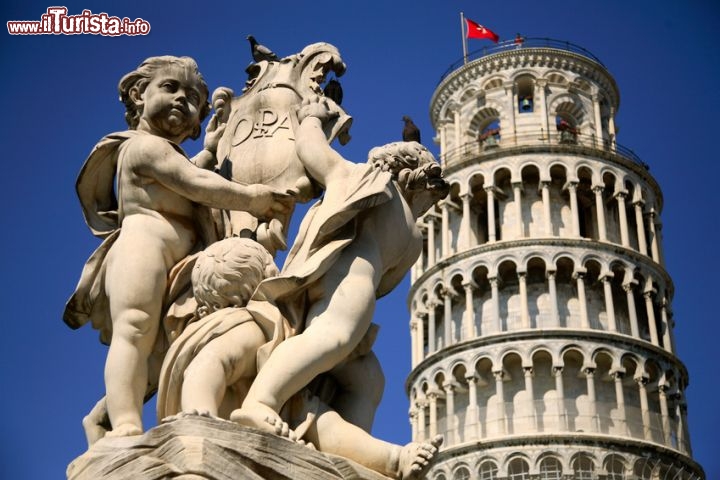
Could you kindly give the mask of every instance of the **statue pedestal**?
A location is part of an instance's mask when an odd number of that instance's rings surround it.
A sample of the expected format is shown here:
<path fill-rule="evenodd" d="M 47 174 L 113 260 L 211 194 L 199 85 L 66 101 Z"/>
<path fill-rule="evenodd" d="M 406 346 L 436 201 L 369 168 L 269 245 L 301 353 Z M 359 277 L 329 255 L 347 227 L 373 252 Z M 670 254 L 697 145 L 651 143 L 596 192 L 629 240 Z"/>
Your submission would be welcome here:
<path fill-rule="evenodd" d="M 356 463 L 338 456 L 325 454 L 277 436 L 225 421 L 191 414 L 153 428 L 141 436 L 102 439 L 67 467 L 67 480 L 102 480 L 107 479 L 158 480 L 170 478 L 188 480 L 232 480 L 245 479 L 268 480 L 335 480 L 387 480 L 387 478 Z"/>

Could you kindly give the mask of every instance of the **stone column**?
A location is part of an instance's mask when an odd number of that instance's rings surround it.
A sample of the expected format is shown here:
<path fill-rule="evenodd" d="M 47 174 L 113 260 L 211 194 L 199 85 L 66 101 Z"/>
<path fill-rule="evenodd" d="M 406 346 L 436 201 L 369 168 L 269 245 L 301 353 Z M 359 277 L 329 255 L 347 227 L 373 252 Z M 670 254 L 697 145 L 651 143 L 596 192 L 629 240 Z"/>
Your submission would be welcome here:
<path fill-rule="evenodd" d="M 651 209 L 647 217 L 648 219 L 648 229 L 650 233 L 651 239 L 651 250 L 652 258 L 656 263 L 660 263 L 659 243 L 655 225 L 655 220 L 656 214 L 654 210 L 655 209 Z"/>
<path fill-rule="evenodd" d="M 550 198 L 550 194 L 549 190 L 550 182 L 545 180 L 544 180 L 540 182 L 541 184 L 541 191 L 543 206 L 544 226 L 545 234 L 549 237 L 553 236 L 552 225 L 551 211 Z"/>
<path fill-rule="evenodd" d="M 640 339 L 639 328 L 638 323 L 636 306 L 634 298 L 634 288 L 637 282 L 634 280 L 629 282 L 622 285 L 623 289 L 625 290 L 626 294 L 631 331 L 631 335 L 635 338 Z"/>
<path fill-rule="evenodd" d="M 521 324 L 522 328 L 527 329 L 531 328 L 528 307 L 528 297 L 527 293 L 526 272 L 518 272 L 519 290 L 521 309 Z"/>
<path fill-rule="evenodd" d="M 465 376 L 466 381 L 468 382 L 469 398 L 468 405 L 466 411 L 466 418 L 465 422 L 466 426 L 465 433 L 465 442 L 482 438 L 482 425 L 480 424 L 479 411 L 477 400 L 477 384 L 478 378 L 474 375 Z M 468 426 L 472 426 L 469 429 Z"/>
<path fill-rule="evenodd" d="M 556 271 L 549 270 L 547 271 L 548 287 L 549 295 L 550 299 L 551 319 L 551 326 L 558 328 L 560 327 L 560 322 L 558 308 L 558 301 L 556 283 Z"/>
<path fill-rule="evenodd" d="M 640 253 L 647 256 L 647 241 L 645 233 L 645 225 L 643 213 L 643 207 L 644 203 L 642 199 L 633 202 L 633 207 L 634 207 L 637 231 L 638 244 Z"/>
<path fill-rule="evenodd" d="M 411 363 L 412 369 L 419 363 L 417 355 L 418 350 L 417 345 L 418 340 L 417 335 L 417 318 L 413 317 L 410 322 L 411 342 Z"/>
<path fill-rule="evenodd" d="M 427 402 L 425 399 L 421 399 L 417 402 L 418 422 L 418 441 L 421 442 L 427 440 L 426 429 L 426 415 L 425 410 L 427 406 Z"/>
<path fill-rule="evenodd" d="M 572 235 L 576 237 L 580 237 L 579 211 L 577 195 L 577 191 L 578 181 L 571 181 L 566 184 L 566 187 L 569 193 L 570 201 L 571 212 L 572 222 Z"/>
<path fill-rule="evenodd" d="M 465 292 L 465 317 L 464 340 L 470 340 L 476 337 L 475 328 L 474 295 L 474 290 L 476 286 L 472 280 L 461 283 Z"/>
<path fill-rule="evenodd" d="M 546 93 L 545 90 L 547 83 L 547 79 L 535 79 L 535 95 L 537 96 L 536 105 L 538 105 L 540 110 L 540 114 L 542 121 L 542 127 L 545 134 L 549 136 L 549 125 L 547 109 Z"/>
<path fill-rule="evenodd" d="M 648 321 L 648 325 L 650 332 L 650 339 L 652 344 L 657 346 L 661 346 L 659 340 L 657 332 L 657 327 L 655 315 L 654 310 L 653 298 L 654 290 L 648 290 L 643 293 L 645 300 L 645 304 L 647 315 Z"/>
<path fill-rule="evenodd" d="M 461 109 L 458 105 L 454 114 L 454 135 L 456 151 L 459 153 L 462 151 L 461 134 Z"/>
<path fill-rule="evenodd" d="M 600 147 L 604 144 L 602 143 L 603 139 L 602 125 L 601 116 L 601 110 L 599 100 L 599 95 L 593 93 L 592 97 L 594 118 L 595 122 L 595 133 L 598 144 L 597 147 Z"/>
<path fill-rule="evenodd" d="M 640 377 L 634 378 L 638 386 L 640 399 L 642 420 L 643 424 L 643 434 L 645 440 L 652 440 L 652 434 L 650 420 L 650 413 L 648 405 L 648 400 L 646 386 L 648 381 L 647 377 Z"/>
<path fill-rule="evenodd" d="M 531 403 L 532 418 L 531 420 L 534 431 L 537 432 L 538 430 L 538 426 L 537 409 L 535 403 L 534 391 L 533 386 L 533 367 L 523 367 L 524 372 L 525 388 L 526 391 Z"/>
<path fill-rule="evenodd" d="M 610 110 L 610 115 L 608 121 L 608 126 L 609 134 L 612 140 L 611 148 L 614 152 L 616 148 L 616 131 L 614 118 L 615 114 L 615 109 L 611 105 Z"/>
<path fill-rule="evenodd" d="M 677 395 L 676 404 L 677 430 L 678 449 L 685 453 L 690 454 L 689 444 L 687 443 L 686 416 L 686 406 L 682 396 L 679 392 Z"/>
<path fill-rule="evenodd" d="M 590 408 L 591 424 L 591 428 L 594 433 L 600 431 L 599 426 L 599 421 L 597 413 L 597 402 L 595 388 L 595 381 L 594 379 L 595 367 L 587 367 L 583 370 L 586 376 L 588 396 L 588 400 Z"/>
<path fill-rule="evenodd" d="M 454 393 L 455 385 L 451 382 L 445 382 L 443 388 L 446 399 L 446 419 L 447 433 L 446 431 L 447 446 L 452 445 L 461 441 L 458 437 L 456 439 L 457 419 L 455 412 Z"/>
<path fill-rule="evenodd" d="M 563 377 L 563 366 L 553 366 L 552 372 L 555 379 L 555 387 L 557 400 L 558 422 L 558 427 L 560 431 L 565 431 L 568 429 L 565 403 Z"/>
<path fill-rule="evenodd" d="M 442 292 L 443 298 L 443 311 L 444 315 L 443 319 L 444 327 L 444 335 L 445 339 L 444 343 L 444 347 L 447 347 L 455 343 L 454 340 L 454 333 L 452 311 L 452 305 L 453 291 L 449 288 L 444 288 Z"/>
<path fill-rule="evenodd" d="M 593 187 L 593 191 L 595 195 L 596 205 L 596 213 L 598 225 L 598 235 L 600 241 L 607 241 L 607 234 L 605 218 L 605 212 L 603 196 L 604 187 L 600 186 Z"/>
<path fill-rule="evenodd" d="M 436 329 L 436 312 L 435 308 L 437 305 L 435 301 L 430 301 L 427 306 L 428 316 L 428 355 L 432 354 L 437 350 Z"/>
<path fill-rule="evenodd" d="M 447 134 L 446 129 L 447 131 L 447 125 L 446 121 L 441 121 L 439 128 L 440 145 L 441 159 L 443 160 L 442 164 L 443 168 L 447 166 Z"/>
<path fill-rule="evenodd" d="M 516 132 L 516 115 L 518 100 L 516 95 L 514 91 L 514 82 L 508 81 L 503 84 L 505 91 L 506 98 L 508 99 L 510 104 L 507 110 L 508 114 L 508 134 L 512 137 L 514 142 L 517 143 Z"/>
<path fill-rule="evenodd" d="M 430 391 L 427 392 L 427 396 L 429 403 L 429 438 L 434 438 L 438 434 L 437 427 L 437 400 L 440 392 L 431 387 Z"/>
<path fill-rule="evenodd" d="M 418 414 L 417 409 L 413 404 L 409 410 L 408 414 L 409 416 L 409 420 L 411 427 L 411 435 L 412 441 L 417 442 L 418 440 Z"/>
<path fill-rule="evenodd" d="M 522 182 L 512 182 L 513 192 L 513 197 L 515 212 L 517 219 L 517 238 L 519 239 L 524 237 L 524 226 L 522 210 Z"/>
<path fill-rule="evenodd" d="M 663 329 L 663 346 L 669 353 L 673 353 L 675 349 L 674 347 L 673 326 L 668 312 L 669 308 L 669 303 L 666 298 L 663 298 L 661 305 L 661 318 Z"/>
<path fill-rule="evenodd" d="M 417 349 L 416 356 L 418 364 L 424 360 L 425 356 L 425 344 L 424 346 L 425 338 L 425 322 L 429 315 L 427 311 L 417 311 L 418 320 L 417 324 L 418 330 L 418 341 L 416 345 Z M 428 348 L 429 351 L 429 345 Z"/>
<path fill-rule="evenodd" d="M 488 223 L 487 227 L 488 235 L 488 242 L 495 242 L 497 238 L 496 232 L 495 217 L 495 199 L 494 195 L 495 195 L 493 186 L 489 186 L 484 188 L 487 194 L 487 215 Z"/>
<path fill-rule="evenodd" d="M 496 330 L 497 334 L 503 331 L 502 327 L 502 323 L 500 315 L 499 294 L 499 280 L 496 276 L 494 277 L 488 277 L 489 282 L 491 286 L 491 300 L 493 308 L 493 313 Z"/>
<path fill-rule="evenodd" d="M 624 390 L 622 381 L 624 377 L 624 372 L 617 370 L 611 373 L 613 377 L 615 386 L 617 409 L 618 407 L 618 414 L 621 422 L 626 434 L 627 434 L 627 417 L 625 405 L 624 394 Z"/>
<path fill-rule="evenodd" d="M 617 327 L 614 310 L 614 305 L 612 291 L 611 280 L 613 274 L 609 273 L 602 277 L 603 284 L 604 290 L 605 304 L 606 312 L 608 320 L 608 327 L 609 331 L 614 332 L 618 332 Z"/>
<path fill-rule="evenodd" d="M 472 196 L 468 193 L 461 195 L 462 203 L 462 215 L 460 227 L 460 237 L 463 249 L 467 249 L 472 247 L 471 236 L 471 208 L 470 204 Z"/>
<path fill-rule="evenodd" d="M 497 370 L 492 372 L 495 378 L 496 384 L 496 391 L 498 402 L 498 421 L 499 429 L 501 434 L 507 434 L 508 430 L 507 425 L 506 412 L 504 394 L 504 383 L 503 385 L 504 372 L 501 370 Z"/>
<path fill-rule="evenodd" d="M 435 219 L 432 213 L 428 213 L 426 217 L 428 227 L 427 228 L 427 254 L 428 258 L 427 267 L 429 269 L 436 264 L 435 247 Z"/>
<path fill-rule="evenodd" d="M 586 295 L 584 278 L 586 274 L 586 270 L 582 269 L 583 270 L 578 270 L 573 273 L 573 277 L 576 281 L 578 294 L 578 300 L 580 311 L 580 320 L 581 328 L 586 329 L 590 329 L 591 327 L 589 321 L 587 306 L 587 300 Z"/>
<path fill-rule="evenodd" d="M 667 397 L 668 385 L 659 385 L 659 398 L 661 414 L 661 421 L 663 433 L 663 437 L 665 445 L 672 448 L 672 439 L 668 406 Z"/>
<path fill-rule="evenodd" d="M 620 229 L 621 243 L 624 247 L 629 248 L 629 233 L 625 200 L 627 194 L 624 190 L 619 192 L 617 192 L 615 196 L 618 204 L 618 208 Z"/>
<path fill-rule="evenodd" d="M 445 258 L 451 255 L 450 246 L 450 238 L 449 217 L 448 204 L 446 200 L 443 200 L 439 203 L 441 211 L 441 258 Z"/>

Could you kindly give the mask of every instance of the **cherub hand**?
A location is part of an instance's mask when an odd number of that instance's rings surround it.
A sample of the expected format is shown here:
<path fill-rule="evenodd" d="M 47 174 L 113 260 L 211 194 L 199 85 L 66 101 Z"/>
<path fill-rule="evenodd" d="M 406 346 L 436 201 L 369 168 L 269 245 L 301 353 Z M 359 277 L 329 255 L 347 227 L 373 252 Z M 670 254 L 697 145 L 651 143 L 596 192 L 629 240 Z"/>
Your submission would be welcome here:
<path fill-rule="evenodd" d="M 304 99 L 297 113 L 298 121 L 302 123 L 303 120 L 308 117 L 316 117 L 323 123 L 339 116 L 339 112 L 338 108 L 332 100 L 324 97 L 314 95 L 305 99 Z"/>
<path fill-rule="evenodd" d="M 247 211 L 260 219 L 271 219 L 289 213 L 294 205 L 296 197 L 293 192 L 282 193 L 262 184 L 255 184 L 247 186 L 250 190 L 251 200 L 248 206 Z"/>
<path fill-rule="evenodd" d="M 204 149 L 205 149 L 215 154 L 219 141 L 222 137 L 231 109 L 231 102 L 233 94 L 232 90 L 226 87 L 219 87 L 213 92 L 212 99 L 212 106 L 215 111 L 215 113 L 208 124 L 204 141 Z"/>

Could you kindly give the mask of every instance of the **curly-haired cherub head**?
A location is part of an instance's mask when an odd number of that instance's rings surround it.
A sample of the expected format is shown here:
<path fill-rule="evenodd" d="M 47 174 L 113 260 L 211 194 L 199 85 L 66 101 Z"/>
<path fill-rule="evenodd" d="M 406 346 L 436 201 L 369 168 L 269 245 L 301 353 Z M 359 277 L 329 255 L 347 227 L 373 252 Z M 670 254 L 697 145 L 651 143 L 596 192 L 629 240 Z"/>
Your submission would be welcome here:
<path fill-rule="evenodd" d="M 194 296 L 198 304 L 201 314 L 210 312 L 230 306 L 241 307 L 245 305 L 253 293 L 258 284 L 264 279 L 278 274 L 278 270 L 271 256 L 265 248 L 253 240 L 242 238 L 233 237 L 212 244 L 199 254 L 191 275 Z"/>
<path fill-rule="evenodd" d="M 373 148 L 368 155 L 368 162 L 380 170 L 390 172 L 403 190 L 407 192 L 422 190 L 434 191 L 441 199 L 449 193 L 449 186 L 442 176 L 442 170 L 430 151 L 418 142 L 396 142 Z"/>
<path fill-rule="evenodd" d="M 133 95 L 134 90 L 139 94 L 143 94 L 155 75 L 161 70 L 170 67 L 177 67 L 185 71 L 186 75 L 195 77 L 197 87 L 202 97 L 199 102 L 199 122 L 194 128 L 190 138 L 197 139 L 201 133 L 201 123 L 210 112 L 210 105 L 208 101 L 209 92 L 208 87 L 198 69 L 196 62 L 191 57 L 158 56 L 148 58 L 135 70 L 123 76 L 118 85 L 119 96 L 126 108 L 125 119 L 130 129 L 133 130 L 137 128 L 142 114 L 142 107 L 138 105 L 137 99 Z"/>

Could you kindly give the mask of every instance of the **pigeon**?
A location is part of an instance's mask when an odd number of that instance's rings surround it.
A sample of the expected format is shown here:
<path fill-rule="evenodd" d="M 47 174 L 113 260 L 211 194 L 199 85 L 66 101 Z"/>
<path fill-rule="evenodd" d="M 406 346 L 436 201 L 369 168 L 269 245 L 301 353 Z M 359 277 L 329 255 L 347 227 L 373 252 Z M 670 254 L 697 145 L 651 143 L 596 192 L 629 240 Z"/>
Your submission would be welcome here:
<path fill-rule="evenodd" d="M 331 79 L 324 88 L 323 92 L 325 96 L 333 100 L 337 105 L 341 105 L 343 97 L 343 91 L 340 82 L 335 79 Z"/>
<path fill-rule="evenodd" d="M 420 132 L 418 128 L 408 116 L 403 116 L 402 120 L 406 123 L 402 132 L 402 139 L 407 142 L 412 141 L 416 142 L 421 143 L 420 136 Z"/>
<path fill-rule="evenodd" d="M 250 42 L 252 57 L 255 62 L 266 61 L 277 61 L 279 60 L 278 56 L 267 47 L 258 43 L 256 39 L 252 35 L 248 35 L 246 39 Z"/>

